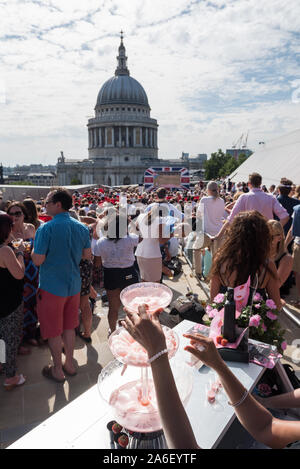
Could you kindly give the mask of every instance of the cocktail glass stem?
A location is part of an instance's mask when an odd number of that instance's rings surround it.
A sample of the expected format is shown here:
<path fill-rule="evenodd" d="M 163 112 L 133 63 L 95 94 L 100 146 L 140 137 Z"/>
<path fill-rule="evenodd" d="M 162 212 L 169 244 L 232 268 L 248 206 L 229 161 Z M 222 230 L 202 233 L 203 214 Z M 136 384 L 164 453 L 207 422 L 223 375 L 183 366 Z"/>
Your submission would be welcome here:
<path fill-rule="evenodd" d="M 148 405 L 149 403 L 149 398 L 148 379 L 148 368 L 146 367 L 141 367 L 141 376 L 142 392 L 141 403 L 144 405 Z"/>

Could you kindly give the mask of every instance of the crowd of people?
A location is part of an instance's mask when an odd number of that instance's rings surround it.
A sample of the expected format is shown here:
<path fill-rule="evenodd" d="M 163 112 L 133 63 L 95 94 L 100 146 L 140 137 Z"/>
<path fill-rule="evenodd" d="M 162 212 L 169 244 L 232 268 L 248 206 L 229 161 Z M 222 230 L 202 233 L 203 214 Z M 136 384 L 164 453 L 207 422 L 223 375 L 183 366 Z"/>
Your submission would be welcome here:
<path fill-rule="evenodd" d="M 45 199 L 2 202 L 0 216 L 0 271 L 1 279 L 0 338 L 6 343 L 6 361 L 0 368 L 5 373 L 4 388 L 11 390 L 25 383 L 26 377 L 17 372 L 17 354 L 29 354 L 32 346 L 49 345 L 53 363 L 44 367 L 41 374 L 46 378 L 62 384 L 68 376 L 77 375 L 73 357 L 76 332 L 86 344 L 91 342 L 92 314 L 99 289 L 104 287 L 108 300 L 108 337 L 118 326 L 118 313 L 121 305 L 120 293 L 125 287 L 138 282 L 162 282 L 164 275 L 174 277 L 168 261 L 178 256 L 180 243 L 183 248 L 190 235 L 194 236 L 194 251 L 209 252 L 213 260 L 209 275 L 211 301 L 220 292 L 244 285 L 249 279 L 255 290 L 275 302 L 280 311 L 284 303 L 284 296 L 295 281 L 297 296 L 294 301 L 296 307 L 300 308 L 300 188 L 284 177 L 278 186 L 264 187 L 260 174 L 252 173 L 247 183 L 236 184 L 230 181 L 201 183 L 189 191 L 168 191 L 164 187 L 152 192 L 144 192 L 139 186 L 120 190 L 106 187 L 89 190 L 82 194 L 76 191 L 72 194 L 64 188 L 52 188 Z M 165 349 L 157 315 L 149 317 L 142 308 L 136 315 L 128 315 L 123 325 L 147 349 L 149 356 L 159 356 L 151 363 L 158 399 L 159 407 L 170 447 L 178 447 L 178 440 L 172 431 L 171 422 L 177 419 L 177 428 L 186 429 L 186 447 L 196 447 L 191 430 L 182 406 L 178 405 L 176 415 L 172 417 L 171 406 L 178 400 L 169 372 L 167 357 L 158 354 Z M 273 427 L 284 429 L 274 423 L 266 410 L 247 395 L 235 409 L 243 425 L 258 438 L 276 447 L 300 437 L 299 425 L 291 430 L 287 427 L 284 437 L 273 433 Z M 217 358 L 213 344 L 198 336 L 193 336 L 188 351 L 199 356 L 201 360 L 216 369 L 231 400 L 239 402 L 243 391 L 240 384 L 228 372 L 225 365 Z M 173 396 L 167 405 L 163 397 L 165 384 L 159 379 L 163 374 L 168 377 L 167 382 Z M 255 430 L 254 414 L 266 424 Z M 200 353 L 194 346 L 197 341 L 202 343 L 205 351 Z"/>

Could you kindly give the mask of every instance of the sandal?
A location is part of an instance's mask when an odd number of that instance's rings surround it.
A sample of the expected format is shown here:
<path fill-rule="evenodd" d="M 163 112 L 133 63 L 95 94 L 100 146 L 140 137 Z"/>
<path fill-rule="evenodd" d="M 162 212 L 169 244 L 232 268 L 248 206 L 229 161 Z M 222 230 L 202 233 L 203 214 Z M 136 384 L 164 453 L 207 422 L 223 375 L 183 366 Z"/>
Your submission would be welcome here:
<path fill-rule="evenodd" d="M 17 387 L 21 386 L 22 385 L 26 382 L 26 378 L 22 375 L 24 374 L 20 374 L 19 377 L 19 379 L 17 383 L 10 384 L 6 383 L 4 383 L 4 387 L 6 391 L 10 391 Z"/>
<path fill-rule="evenodd" d="M 46 378 L 61 384 L 65 382 L 65 378 L 63 379 L 59 379 L 54 376 L 52 372 L 53 368 L 51 365 L 48 365 L 44 367 L 42 371 L 42 375 Z"/>

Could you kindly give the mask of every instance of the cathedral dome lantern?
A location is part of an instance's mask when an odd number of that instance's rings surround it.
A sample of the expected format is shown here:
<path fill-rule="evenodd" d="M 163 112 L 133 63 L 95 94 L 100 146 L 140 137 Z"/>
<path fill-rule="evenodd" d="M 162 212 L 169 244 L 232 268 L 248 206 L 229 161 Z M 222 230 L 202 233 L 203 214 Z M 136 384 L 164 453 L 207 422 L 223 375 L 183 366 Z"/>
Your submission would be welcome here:
<path fill-rule="evenodd" d="M 127 64 L 126 50 L 123 41 L 123 36 L 121 32 L 121 43 L 119 47 L 119 54 L 117 58 L 118 63 L 115 72 L 115 76 L 106 81 L 101 88 L 98 94 L 96 108 L 102 105 L 118 104 L 137 105 L 145 106 L 149 108 L 148 99 L 145 91 L 141 84 L 135 79 L 131 77 Z"/>

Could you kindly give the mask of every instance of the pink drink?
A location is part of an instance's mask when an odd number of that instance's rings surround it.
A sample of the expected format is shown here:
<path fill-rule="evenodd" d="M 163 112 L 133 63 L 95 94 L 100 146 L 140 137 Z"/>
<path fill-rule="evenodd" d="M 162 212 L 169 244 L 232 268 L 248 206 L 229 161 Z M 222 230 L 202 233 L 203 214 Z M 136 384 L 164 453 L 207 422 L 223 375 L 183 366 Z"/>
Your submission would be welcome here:
<path fill-rule="evenodd" d="M 137 342 L 131 336 L 124 328 L 120 328 L 109 337 L 109 344 L 111 351 L 116 358 L 121 362 L 128 365 L 139 366 L 143 367 L 148 365 L 148 355 L 145 349 Z M 178 347 L 178 337 L 176 333 L 170 329 L 164 326 L 163 329 L 166 337 L 166 341 L 169 357 L 170 358 L 174 355 Z"/>
<path fill-rule="evenodd" d="M 162 284 L 147 282 L 144 283 L 134 284 L 126 288 L 121 292 L 120 297 L 121 301 L 125 308 L 131 312 L 137 312 L 140 305 L 146 304 L 148 307 L 147 311 L 150 313 L 153 313 L 159 309 L 167 307 L 170 303 L 172 299 L 172 291 L 166 286 Z"/>
<path fill-rule="evenodd" d="M 144 304 L 148 305 L 147 312 L 151 313 L 156 311 L 161 308 L 161 299 L 156 297 L 141 296 L 132 300 L 128 303 L 127 308 L 131 311 L 138 311 L 139 306 L 140 306 Z"/>
<path fill-rule="evenodd" d="M 142 382 L 137 380 L 127 383 L 113 391 L 108 402 L 114 410 L 115 419 L 126 428 L 132 431 L 141 432 L 153 432 L 161 429 L 161 423 L 158 411 L 153 381 L 151 380 L 148 381 L 148 402 L 143 402 L 142 395 Z"/>
<path fill-rule="evenodd" d="M 210 389 L 207 393 L 207 399 L 209 403 L 213 404 L 215 402 L 216 394 L 214 390 L 212 389 Z"/>

